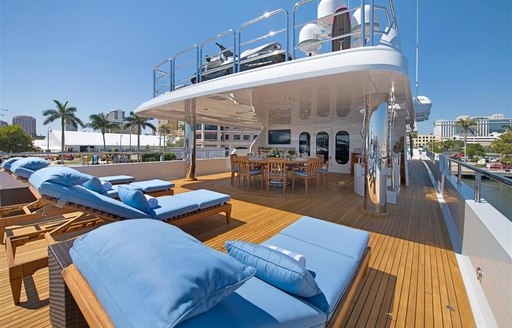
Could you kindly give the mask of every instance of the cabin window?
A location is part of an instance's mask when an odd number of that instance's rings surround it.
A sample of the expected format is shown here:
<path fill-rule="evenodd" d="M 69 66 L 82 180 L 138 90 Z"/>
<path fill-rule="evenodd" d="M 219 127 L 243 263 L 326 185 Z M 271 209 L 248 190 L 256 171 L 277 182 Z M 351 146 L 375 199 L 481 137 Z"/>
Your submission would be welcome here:
<path fill-rule="evenodd" d="M 236 140 L 238 140 L 236 141 L 241 140 L 240 135 L 236 135 L 236 134 L 233 136 L 235 141 Z"/>
<path fill-rule="evenodd" d="M 243 135 L 243 140 L 246 141 L 250 141 L 250 135 Z"/>
<path fill-rule="evenodd" d="M 219 138 L 218 137 L 216 133 L 205 133 L 204 136 L 204 140 L 208 140 L 215 141 Z"/>
<path fill-rule="evenodd" d="M 335 141 L 336 143 L 335 159 L 338 164 L 342 164 L 343 165 L 348 163 L 349 159 L 349 155 L 350 137 L 348 132 L 344 131 L 339 131 L 336 135 Z"/>
<path fill-rule="evenodd" d="M 230 140 L 230 137 L 228 133 L 226 136 L 225 134 L 225 140 Z"/>
<path fill-rule="evenodd" d="M 214 131 L 218 129 L 217 125 L 211 125 L 205 124 L 204 126 L 204 130 L 214 130 Z"/>
<path fill-rule="evenodd" d="M 321 131 L 323 132 L 319 132 L 316 136 L 316 156 L 323 156 L 323 158 L 326 162 L 329 158 L 329 136 L 327 132 Z"/>
<path fill-rule="evenodd" d="M 311 139 L 310 134 L 306 132 L 302 132 L 299 136 L 299 154 L 302 156 L 310 156 L 310 147 Z"/>

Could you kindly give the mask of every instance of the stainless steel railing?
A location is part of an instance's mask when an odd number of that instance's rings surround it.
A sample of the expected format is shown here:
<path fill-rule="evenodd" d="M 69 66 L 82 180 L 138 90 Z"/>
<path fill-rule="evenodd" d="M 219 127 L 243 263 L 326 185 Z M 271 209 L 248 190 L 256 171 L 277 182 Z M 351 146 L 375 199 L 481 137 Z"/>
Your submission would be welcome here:
<path fill-rule="evenodd" d="M 206 45 L 222 37 L 232 34 L 233 42 L 231 46 L 213 55 L 220 55 L 226 50 L 233 51 L 232 73 L 240 72 L 241 66 L 249 61 L 263 59 L 270 54 L 262 54 L 246 59 L 241 58 L 242 48 L 270 38 L 274 38 L 284 34 L 283 47 L 285 51 L 285 61 L 296 59 L 296 51 L 298 47 L 296 35 L 305 24 L 316 23 L 318 19 L 311 20 L 297 24 L 297 11 L 305 5 L 314 1 L 312 0 L 303 0 L 296 3 L 292 12 L 292 21 L 290 25 L 288 11 L 284 9 L 278 9 L 255 18 L 241 25 L 237 33 L 231 29 L 216 35 L 202 42 L 199 46 L 195 45 L 177 53 L 170 58 L 157 65 L 153 69 L 153 96 L 155 97 L 177 88 L 202 81 L 202 72 L 207 65 L 203 61 L 203 50 Z M 329 15 L 327 18 L 350 14 L 351 16 L 359 10 L 359 28 L 353 27 L 351 31 L 339 36 L 322 38 L 313 44 L 321 44 L 349 37 L 355 39 L 359 36 L 360 42 L 359 47 L 372 46 L 376 44 L 376 35 L 383 35 L 389 33 L 389 27 L 398 27 L 392 0 L 388 0 L 389 9 L 382 5 L 376 5 L 374 0 L 361 0 L 361 5 Z M 244 30 L 248 27 L 282 14 L 284 23 L 275 30 L 246 39 Z M 186 55 L 192 54 L 192 58 L 183 63 L 177 63 L 177 59 L 181 59 Z M 212 73 L 225 69 L 225 66 L 208 69 Z M 183 75 L 177 76 L 176 71 L 187 71 Z M 385 17 L 378 22 L 377 16 Z M 367 8 L 371 16 L 367 18 Z M 369 29 L 367 25 L 374 27 Z"/>
<path fill-rule="evenodd" d="M 462 183 L 462 167 L 463 167 L 472 171 L 475 173 L 475 178 L 473 188 L 474 197 L 473 198 L 475 202 L 480 202 L 482 197 L 481 192 L 481 181 L 484 176 L 488 178 L 501 183 L 509 187 L 512 187 L 512 179 L 507 178 L 486 170 L 474 166 L 446 156 L 444 155 L 439 155 L 439 165 L 441 173 L 447 176 L 454 175 L 452 164 L 455 164 L 456 168 L 457 183 Z"/>

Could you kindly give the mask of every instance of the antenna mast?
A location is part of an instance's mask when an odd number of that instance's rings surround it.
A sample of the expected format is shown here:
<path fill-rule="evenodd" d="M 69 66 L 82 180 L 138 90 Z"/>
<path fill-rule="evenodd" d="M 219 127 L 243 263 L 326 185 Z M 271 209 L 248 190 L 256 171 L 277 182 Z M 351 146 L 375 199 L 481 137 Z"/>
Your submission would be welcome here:
<path fill-rule="evenodd" d="M 416 21 L 416 73 L 415 92 L 415 93 L 416 98 L 418 94 L 419 78 L 419 0 L 417 0 Z"/>

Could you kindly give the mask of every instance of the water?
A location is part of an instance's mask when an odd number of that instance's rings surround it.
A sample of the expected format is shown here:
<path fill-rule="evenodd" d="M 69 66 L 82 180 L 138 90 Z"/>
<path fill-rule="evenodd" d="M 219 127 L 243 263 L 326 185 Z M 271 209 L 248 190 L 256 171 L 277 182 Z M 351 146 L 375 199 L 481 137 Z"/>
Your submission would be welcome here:
<path fill-rule="evenodd" d="M 512 188 L 502 183 L 489 179 L 481 179 L 481 197 L 484 199 L 499 211 L 511 221 L 512 221 Z M 474 179 L 462 179 L 467 185 L 473 188 L 474 183 Z"/>

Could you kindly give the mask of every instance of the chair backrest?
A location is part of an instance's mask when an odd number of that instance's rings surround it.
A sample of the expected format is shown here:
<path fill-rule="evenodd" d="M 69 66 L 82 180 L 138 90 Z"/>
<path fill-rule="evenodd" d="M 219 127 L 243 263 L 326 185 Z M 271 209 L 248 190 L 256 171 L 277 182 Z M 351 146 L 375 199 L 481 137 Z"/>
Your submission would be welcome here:
<path fill-rule="evenodd" d="M 231 171 L 233 171 L 238 168 L 238 155 L 236 154 L 231 154 L 230 157 Z"/>
<path fill-rule="evenodd" d="M 239 174 L 243 175 L 244 174 L 248 174 L 250 170 L 250 165 L 249 160 L 247 156 L 238 156 L 237 161 L 238 168 L 239 172 Z"/>
<path fill-rule="evenodd" d="M 284 158 L 269 158 L 268 160 L 267 171 L 269 176 L 282 176 L 286 175 L 287 172 L 286 161 Z"/>
<path fill-rule="evenodd" d="M 319 172 L 322 161 L 320 158 L 309 158 L 307 161 L 305 171 L 308 176 L 314 176 L 319 174 Z"/>

